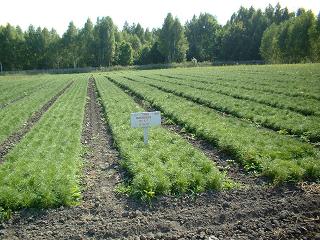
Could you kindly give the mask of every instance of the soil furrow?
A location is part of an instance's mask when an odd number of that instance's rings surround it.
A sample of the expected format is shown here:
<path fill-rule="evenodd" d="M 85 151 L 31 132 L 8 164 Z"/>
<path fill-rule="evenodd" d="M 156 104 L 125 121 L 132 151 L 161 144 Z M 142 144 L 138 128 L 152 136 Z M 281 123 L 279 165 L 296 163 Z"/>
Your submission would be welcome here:
<path fill-rule="evenodd" d="M 44 113 L 48 111 L 48 110 L 55 102 L 73 83 L 74 82 L 70 82 L 67 86 L 60 91 L 47 102 L 36 112 L 30 117 L 22 127 L 22 128 L 8 137 L 4 142 L 0 144 L 0 165 L 2 161 L 3 163 L 4 157 L 21 139 L 22 139 L 24 135 L 28 133 L 35 124 L 40 120 Z"/>

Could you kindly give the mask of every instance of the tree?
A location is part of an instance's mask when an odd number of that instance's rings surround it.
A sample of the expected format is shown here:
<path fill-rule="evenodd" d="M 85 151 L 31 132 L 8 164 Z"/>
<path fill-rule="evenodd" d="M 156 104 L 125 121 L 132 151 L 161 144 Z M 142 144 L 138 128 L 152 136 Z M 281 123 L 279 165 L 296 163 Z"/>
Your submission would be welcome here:
<path fill-rule="evenodd" d="M 152 32 L 150 32 L 148 28 L 145 30 L 145 32 L 144 36 L 145 42 L 152 44 L 154 41 L 154 37 Z"/>
<path fill-rule="evenodd" d="M 256 10 L 253 8 L 248 9 L 241 7 L 238 12 L 234 14 L 224 27 L 221 36 L 221 47 L 220 58 L 227 60 L 260 60 L 261 58 L 259 48 L 263 33 L 268 26 L 268 18 L 264 15 L 260 9 Z M 270 17 L 274 15 L 270 12 L 274 10 L 273 9 L 270 5 L 268 9 Z"/>
<path fill-rule="evenodd" d="M 310 39 L 310 53 L 312 61 L 319 62 L 320 60 L 320 12 L 317 17 L 317 20 L 314 20 L 312 26 L 309 31 Z"/>
<path fill-rule="evenodd" d="M 126 42 L 122 42 L 120 45 L 119 50 L 118 63 L 123 66 L 132 65 L 133 61 L 133 50 L 130 43 Z"/>
<path fill-rule="evenodd" d="M 25 58 L 24 53 L 24 35 L 20 28 L 18 27 L 14 27 L 9 24 L 8 24 L 4 27 L 0 27 L 0 60 L 1 66 L 3 71 L 12 70 L 19 70 L 23 68 Z"/>
<path fill-rule="evenodd" d="M 308 59 L 310 55 L 311 51 L 309 30 L 310 30 L 312 26 L 315 19 L 314 14 L 310 11 L 302 13 L 294 19 L 289 26 L 288 33 L 288 47 L 290 50 L 290 54 L 288 58 L 288 62 L 291 63 L 297 63 Z"/>
<path fill-rule="evenodd" d="M 297 11 L 296 16 L 298 17 L 306 13 L 306 10 L 303 8 L 299 8 Z"/>
<path fill-rule="evenodd" d="M 163 55 L 162 54 L 160 50 L 158 49 L 160 49 L 159 42 L 155 42 L 151 48 L 150 51 L 149 56 L 150 58 L 150 62 L 154 64 L 163 63 L 165 62 L 166 57 Z"/>
<path fill-rule="evenodd" d="M 317 59 L 317 52 L 318 47 L 317 43 L 318 37 L 316 29 L 316 21 L 312 11 L 307 12 L 301 14 L 301 15 L 286 21 L 278 25 L 273 25 L 267 29 L 263 35 L 261 46 L 261 53 L 265 60 L 269 62 L 278 63 L 296 63 L 313 59 Z"/>
<path fill-rule="evenodd" d="M 142 48 L 140 56 L 137 62 L 139 64 L 145 65 L 148 64 L 153 63 L 151 62 L 150 53 L 151 49 L 149 45 L 146 45 Z"/>
<path fill-rule="evenodd" d="M 104 17 L 100 19 L 98 17 L 97 23 L 94 29 L 95 41 L 95 50 L 96 48 L 95 56 L 97 60 L 97 65 L 102 66 L 111 66 L 115 53 L 115 28 L 112 19 L 109 17 Z"/>
<path fill-rule="evenodd" d="M 263 36 L 261 41 L 261 45 L 260 49 L 261 55 L 266 62 L 271 63 L 275 63 L 280 62 L 280 53 L 278 45 L 278 40 L 279 26 L 274 23 L 263 33 Z"/>
<path fill-rule="evenodd" d="M 280 5 L 279 3 L 279 1 L 275 7 L 274 17 L 273 22 L 277 23 L 275 24 L 280 24 L 282 21 L 282 10 Z"/>
<path fill-rule="evenodd" d="M 184 30 L 178 18 L 173 19 L 173 18 L 171 13 L 169 13 L 165 19 L 164 23 L 159 36 L 160 51 L 165 57 L 167 62 L 169 63 L 174 62 L 181 62 L 185 60 L 186 54 L 186 50 L 188 49 L 187 40 L 184 33 Z"/>
<path fill-rule="evenodd" d="M 200 15 L 198 19 L 195 15 L 191 21 L 186 23 L 186 36 L 189 43 L 189 50 L 187 56 L 188 60 L 194 57 L 199 61 L 213 61 L 215 56 L 217 55 L 218 49 L 218 33 L 221 28 L 216 19 L 212 15 L 205 13 Z"/>
<path fill-rule="evenodd" d="M 80 47 L 78 35 L 80 33 L 72 21 L 69 24 L 67 31 L 63 34 L 62 41 L 63 52 L 64 60 L 66 66 L 76 68 L 78 64 L 79 59 Z"/>
<path fill-rule="evenodd" d="M 84 29 L 81 29 L 79 33 L 80 51 L 80 64 L 83 66 L 93 66 L 95 61 L 94 58 L 94 27 L 92 22 L 90 18 L 88 18 L 83 28 Z"/>
<path fill-rule="evenodd" d="M 141 42 L 139 38 L 136 34 L 133 34 L 128 37 L 128 41 L 130 44 L 133 50 L 133 57 L 135 60 L 135 61 L 139 59 L 140 55 L 140 53 L 142 46 Z"/>
<path fill-rule="evenodd" d="M 48 28 L 43 28 L 41 32 L 41 48 L 42 46 L 41 53 L 41 58 L 38 60 L 40 60 L 39 65 L 38 65 L 40 69 L 46 69 L 51 68 L 53 67 L 54 59 L 52 59 L 52 50 L 51 46 L 54 44 L 52 43 L 58 39 L 56 35 L 53 35 L 57 33 L 54 31 L 52 32 L 47 29 Z"/>
<path fill-rule="evenodd" d="M 51 37 L 49 45 L 47 55 L 48 53 L 49 57 L 52 69 L 53 68 L 60 68 L 63 58 L 61 51 L 62 47 L 62 44 L 61 39 L 59 35 L 56 31 L 55 29 L 51 29 L 50 34 Z"/>
<path fill-rule="evenodd" d="M 134 30 L 134 34 L 135 34 L 137 35 L 139 39 L 142 44 L 145 43 L 144 34 L 145 34 L 144 30 L 140 24 L 138 23 L 135 28 Z"/>

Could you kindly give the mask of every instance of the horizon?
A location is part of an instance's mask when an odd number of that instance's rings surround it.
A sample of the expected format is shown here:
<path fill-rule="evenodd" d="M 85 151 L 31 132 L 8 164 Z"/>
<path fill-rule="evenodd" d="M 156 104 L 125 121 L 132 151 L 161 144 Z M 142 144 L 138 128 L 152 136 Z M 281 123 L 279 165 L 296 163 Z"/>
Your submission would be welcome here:
<path fill-rule="evenodd" d="M 91 0 L 89 5 L 85 5 L 86 1 L 77 1 L 73 0 L 66 2 L 58 0 L 53 4 L 44 6 L 43 1 L 37 0 L 33 0 L 26 2 L 20 2 L 17 0 L 12 0 L 2 4 L 2 9 L 11 9 L 15 8 L 15 11 L 5 11 L 0 16 L 0 25 L 5 25 L 8 23 L 14 26 L 20 26 L 23 31 L 26 31 L 30 25 L 43 28 L 45 27 L 50 30 L 55 29 L 60 36 L 67 30 L 68 26 L 72 20 L 78 29 L 83 27 L 89 17 L 94 24 L 98 17 L 110 16 L 117 27 L 121 30 L 126 20 L 130 25 L 139 23 L 145 29 L 161 28 L 163 22 L 167 14 L 171 12 L 174 17 L 178 17 L 182 24 L 192 19 L 193 15 L 199 16 L 200 13 L 208 13 L 216 17 L 219 24 L 224 25 L 229 20 L 233 13 L 238 11 L 241 6 L 248 8 L 252 6 L 256 9 L 265 9 L 270 3 L 273 7 L 279 2 L 282 8 L 287 7 L 290 12 L 295 12 L 301 7 L 307 10 L 312 10 L 316 16 L 320 10 L 320 1 L 310 0 L 312 1 L 303 1 L 299 0 L 294 2 L 287 0 L 279 1 L 275 0 L 265 1 L 266 0 L 257 1 L 253 3 L 247 0 L 237 1 L 227 0 L 223 1 L 202 0 L 198 1 L 194 0 L 187 1 L 178 0 L 171 2 L 168 0 L 161 1 L 161 5 L 150 4 L 150 1 L 144 0 L 132 1 L 120 0 L 108 6 L 108 1 L 98 0 Z M 71 14 L 70 9 L 77 9 Z M 183 11 L 181 11 L 181 5 L 183 5 Z M 16 8 L 17 4 L 19 7 L 18 11 Z M 95 7 L 98 5 L 103 7 Z M 49 13 L 46 9 L 50 9 Z M 127 7 L 123 8 L 124 4 Z"/>

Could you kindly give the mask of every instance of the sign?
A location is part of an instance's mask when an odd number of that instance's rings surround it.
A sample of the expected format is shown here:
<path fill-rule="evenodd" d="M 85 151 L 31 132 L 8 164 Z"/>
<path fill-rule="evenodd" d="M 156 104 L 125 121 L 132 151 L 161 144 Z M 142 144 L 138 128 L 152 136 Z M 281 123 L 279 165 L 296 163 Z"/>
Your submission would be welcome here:
<path fill-rule="evenodd" d="M 159 111 L 154 111 L 156 112 L 141 112 L 131 113 L 131 127 L 134 128 L 144 128 L 144 144 L 148 144 L 148 129 L 149 127 L 161 125 L 161 116 Z"/>
<path fill-rule="evenodd" d="M 159 110 L 154 112 L 143 112 L 131 113 L 131 127 L 136 128 L 144 128 L 148 127 L 157 126 L 161 124 L 161 118 Z"/>

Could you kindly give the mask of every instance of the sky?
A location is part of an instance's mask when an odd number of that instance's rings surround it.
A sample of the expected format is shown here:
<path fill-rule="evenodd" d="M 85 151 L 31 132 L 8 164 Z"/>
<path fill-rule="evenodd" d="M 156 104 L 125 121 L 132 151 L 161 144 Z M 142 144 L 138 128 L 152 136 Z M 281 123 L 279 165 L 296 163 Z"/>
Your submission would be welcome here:
<path fill-rule="evenodd" d="M 9 23 L 12 25 L 19 25 L 24 31 L 31 24 L 37 27 L 47 27 L 48 29 L 55 28 L 61 36 L 65 32 L 70 21 L 73 21 L 77 27 L 82 28 L 88 17 L 94 22 L 96 22 L 97 17 L 110 16 L 116 25 L 121 29 L 125 21 L 132 23 L 140 23 L 144 28 L 148 27 L 149 29 L 161 27 L 164 20 L 168 12 L 179 18 L 182 23 L 191 19 L 193 15 L 198 15 L 202 12 L 207 12 L 215 16 L 220 24 L 225 24 L 232 14 L 238 10 L 241 6 L 248 7 L 252 6 L 256 8 L 265 9 L 269 3 L 274 6 L 279 2 L 282 7 L 287 6 L 290 11 L 295 11 L 300 7 L 311 10 L 317 15 L 320 10 L 320 0 L 257 0 L 253 1 L 245 0 L 149 0 L 53 0 L 0 0 L 0 25 L 5 25 Z"/>

